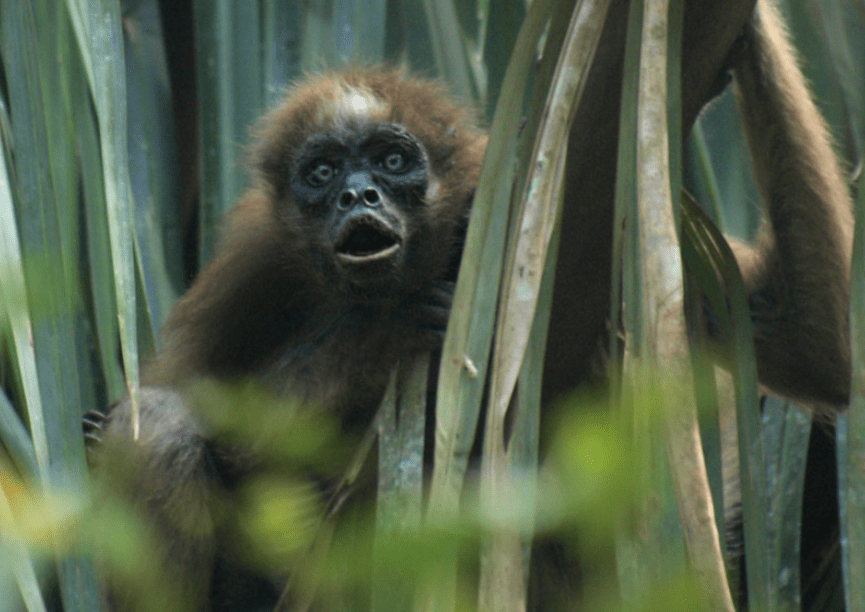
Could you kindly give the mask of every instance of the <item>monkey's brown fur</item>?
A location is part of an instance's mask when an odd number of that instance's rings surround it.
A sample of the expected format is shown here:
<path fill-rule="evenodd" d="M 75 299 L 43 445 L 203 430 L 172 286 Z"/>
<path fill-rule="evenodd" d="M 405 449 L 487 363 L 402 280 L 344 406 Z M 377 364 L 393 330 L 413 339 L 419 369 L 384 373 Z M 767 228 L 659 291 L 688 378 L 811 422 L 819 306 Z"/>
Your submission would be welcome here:
<path fill-rule="evenodd" d="M 449 100 L 437 86 L 389 72 L 357 70 L 312 77 L 294 88 L 282 105 L 265 116 L 253 133 L 251 187 L 225 221 L 225 235 L 216 256 L 174 308 L 163 332 L 165 345 L 144 375 L 149 389 L 143 393 L 137 500 L 145 503 L 173 548 L 165 557 L 189 604 L 196 609 L 225 609 L 249 603 L 242 593 L 229 598 L 221 588 L 234 578 L 220 570 L 225 550 L 211 503 L 224 485 L 208 473 L 209 440 L 179 392 L 193 379 L 241 380 L 252 376 L 276 393 L 290 394 L 338 413 L 344 420 L 368 420 L 383 391 L 391 367 L 399 360 L 430 346 L 414 301 L 405 305 L 405 294 L 424 294 L 450 279 L 487 140 L 464 107 Z M 824 124 L 810 100 L 785 38 L 763 2 L 746 32 L 750 47 L 735 66 L 758 183 L 768 204 L 770 223 L 757 247 L 733 246 L 752 296 L 761 380 L 779 392 L 809 402 L 845 402 L 850 385 L 846 322 L 852 223 L 845 183 L 830 146 Z M 397 225 L 409 236 L 422 225 L 424 239 L 416 258 L 404 260 L 392 275 L 398 290 L 378 288 L 359 299 L 324 273 L 318 254 L 322 236 L 291 196 L 295 158 L 315 134 L 339 133 L 355 121 L 400 125 L 421 142 L 428 156 L 430 180 L 421 205 L 402 215 Z M 588 84 L 588 101 L 579 110 L 571 133 L 561 256 L 557 271 L 545 383 L 546 398 L 554 397 L 583 379 L 608 309 L 610 225 L 625 1 L 615 0 Z M 709 95 L 744 17 L 743 4 L 705 3 L 688 4 L 684 65 L 684 122 L 688 127 Z M 106 439 L 124 437 L 129 430 L 129 404 L 123 401 L 108 417 Z M 172 525 L 174 508 L 185 507 L 190 495 L 197 512 L 197 530 L 192 537 Z M 259 576 L 242 588 L 266 590 Z M 727 9 L 731 12 L 720 22 L 710 17 Z M 231 464 L 234 458 L 221 456 L 216 463 Z"/>
<path fill-rule="evenodd" d="M 853 222 L 852 208 L 846 180 L 833 150 L 827 126 L 812 100 L 781 17 L 771 2 L 759 0 L 752 18 L 746 23 L 743 36 L 748 49 L 733 66 L 738 104 L 748 142 L 755 181 L 768 213 L 754 246 L 730 241 L 749 291 L 760 382 L 771 389 L 829 415 L 847 403 L 850 389 L 849 288 Z M 734 573 L 733 588 L 744 580 L 738 456 L 734 418 L 724 431 L 725 512 L 728 530 L 728 563 Z M 826 560 L 837 554 L 837 515 L 834 523 L 803 525 L 803 568 L 807 568 L 807 554 L 820 557 L 818 575 L 803 575 L 803 610 L 814 603 L 814 591 L 819 593 L 826 584 L 841 583 L 840 576 L 827 576 L 840 565 Z M 819 473 L 820 484 L 805 479 L 804 517 L 812 507 L 824 509 L 838 503 L 824 493 L 835 485 L 821 486 L 829 474 L 834 474 L 834 445 L 827 454 L 824 430 L 812 430 L 808 472 Z M 748 608 L 744 588 L 733 594 L 741 611 Z M 817 601 L 830 599 L 823 592 Z"/>
<path fill-rule="evenodd" d="M 224 238 L 213 261 L 173 309 L 162 333 L 165 346 L 146 373 L 146 385 L 171 385 L 199 375 L 233 379 L 255 376 L 272 380 L 318 405 L 357 408 L 358 396 L 379 397 L 391 366 L 400 355 L 417 349 L 412 322 L 398 319 L 383 298 L 378 316 L 368 319 L 366 329 L 341 333 L 336 330 L 286 370 L 284 355 L 319 332 L 326 319 L 313 316 L 341 299 L 310 254 L 311 228 L 287 193 L 290 163 L 309 136 L 331 130 L 340 122 L 352 118 L 353 109 L 345 107 L 354 91 L 371 96 L 371 103 L 382 105 L 369 111 L 370 120 L 403 125 L 422 142 L 428 154 L 435 185 L 435 196 L 414 213 L 425 225 L 423 257 L 412 261 L 412 268 L 402 271 L 414 285 L 444 279 L 460 249 L 458 231 L 465 224 L 485 149 L 486 135 L 476 127 L 472 113 L 450 100 L 438 84 L 404 78 L 395 71 L 359 70 L 315 76 L 292 88 L 284 103 L 263 117 L 254 130 L 254 144 L 250 152 L 253 185 L 226 218 Z"/>
<path fill-rule="evenodd" d="M 775 391 L 811 405 L 817 403 L 837 407 L 846 404 L 849 395 L 850 367 L 848 303 L 853 221 L 849 190 L 832 147 L 825 122 L 813 103 L 784 28 L 775 8 L 767 1 L 759 1 L 753 18 L 747 23 L 744 38 L 750 49 L 734 68 L 737 95 L 750 150 L 755 180 L 770 219 L 764 224 L 756 248 L 732 243 L 750 295 L 760 380 Z"/>
<path fill-rule="evenodd" d="M 253 132 L 251 187 L 225 219 L 225 234 L 214 259 L 174 307 L 162 333 L 165 345 L 145 371 L 140 434 L 132 460 L 130 494 L 156 522 L 158 538 L 165 540 L 164 563 L 179 585 L 178 599 L 195 610 L 273 605 L 274 584 L 246 567 L 230 535 L 231 507 L 225 500 L 261 467 L 259 458 L 244 449 L 223 446 L 192 413 L 194 401 L 175 392 L 202 378 L 237 383 L 251 378 L 275 394 L 287 396 L 340 417 L 345 432 L 368 423 L 382 397 L 391 369 L 400 359 L 437 346 L 444 331 L 464 232 L 487 140 L 465 107 L 450 100 L 440 86 L 376 68 L 312 76 L 291 89 L 282 104 L 263 117 Z M 374 227 L 397 239 L 397 254 L 382 257 L 340 253 L 340 245 L 351 240 L 356 227 Z M 124 401 L 107 415 L 104 438 L 113 453 L 130 430 L 130 403 Z M 410 171 L 385 172 L 381 157 L 398 150 Z M 422 178 L 422 187 L 399 187 L 413 172 Z M 124 609 L 133 603 L 115 592 L 112 607 Z M 403 146 L 408 141 L 421 144 L 415 160 Z M 336 177 L 316 186 L 321 168 Z M 365 181 L 360 194 L 351 186 L 355 180 Z M 333 184 L 334 195 L 320 195 Z M 362 246 L 369 236 L 355 237 Z"/>

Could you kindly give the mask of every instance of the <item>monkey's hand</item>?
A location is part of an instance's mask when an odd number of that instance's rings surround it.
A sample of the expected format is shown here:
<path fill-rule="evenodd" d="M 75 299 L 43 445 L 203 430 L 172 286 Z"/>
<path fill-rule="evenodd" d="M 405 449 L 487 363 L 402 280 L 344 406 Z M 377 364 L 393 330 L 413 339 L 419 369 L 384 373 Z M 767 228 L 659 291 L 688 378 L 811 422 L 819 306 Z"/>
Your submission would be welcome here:
<path fill-rule="evenodd" d="M 431 350 L 441 347 L 446 331 L 456 283 L 442 280 L 430 284 L 426 289 L 415 295 L 408 305 L 410 310 L 413 327 L 417 330 L 419 343 L 422 349 Z"/>
<path fill-rule="evenodd" d="M 88 464 L 93 468 L 95 461 L 95 457 L 101 446 L 103 439 L 103 427 L 107 414 L 96 410 L 88 410 L 82 417 L 82 424 L 84 436 L 85 448 Z"/>

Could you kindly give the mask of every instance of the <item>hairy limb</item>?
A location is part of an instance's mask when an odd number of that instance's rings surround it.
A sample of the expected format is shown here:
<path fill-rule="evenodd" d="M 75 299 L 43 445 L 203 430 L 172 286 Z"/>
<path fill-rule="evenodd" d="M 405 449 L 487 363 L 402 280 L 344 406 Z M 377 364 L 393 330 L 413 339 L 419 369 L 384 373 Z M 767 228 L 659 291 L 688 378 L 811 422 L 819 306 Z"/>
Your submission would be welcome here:
<path fill-rule="evenodd" d="M 543 395 L 546 404 L 562 397 L 587 380 L 593 380 L 599 339 L 607 336 L 610 299 L 611 249 L 620 105 L 625 38 L 629 0 L 613 0 L 586 86 L 589 95 L 584 96 L 574 118 L 568 141 L 566 181 L 560 245 L 555 277 L 554 295 L 544 368 Z M 687 134 L 699 111 L 718 91 L 718 81 L 727 71 L 730 52 L 753 8 L 754 0 L 688 0 L 685 5 L 682 57 L 682 133 Z"/>
<path fill-rule="evenodd" d="M 178 606 L 172 609 L 205 610 L 216 551 L 214 506 L 216 489 L 212 474 L 208 474 L 208 453 L 202 433 L 190 416 L 182 398 L 175 392 L 154 388 L 142 388 L 140 394 L 140 435 L 136 444 L 131 441 L 131 405 L 128 397 L 117 403 L 100 422 L 102 434 L 95 469 L 112 495 L 120 494 L 122 499 L 134 500 L 130 509 L 139 515 L 148 541 L 154 548 L 143 553 L 153 555 L 158 572 L 143 562 L 139 575 L 131 577 L 109 568 L 105 609 L 116 611 L 137 610 L 144 605 L 161 605 L 163 596 Z"/>
<path fill-rule="evenodd" d="M 849 269 L 851 260 L 853 219 L 846 181 L 830 143 L 829 131 L 810 95 L 777 10 L 766 0 L 760 0 L 743 33 L 748 49 L 739 55 L 734 68 L 738 99 L 752 157 L 753 172 L 761 196 L 767 204 L 769 221 L 762 229 L 756 246 L 732 244 L 750 296 L 760 380 L 778 393 L 806 402 L 838 405 L 846 403 L 849 391 L 850 364 L 848 330 Z"/>

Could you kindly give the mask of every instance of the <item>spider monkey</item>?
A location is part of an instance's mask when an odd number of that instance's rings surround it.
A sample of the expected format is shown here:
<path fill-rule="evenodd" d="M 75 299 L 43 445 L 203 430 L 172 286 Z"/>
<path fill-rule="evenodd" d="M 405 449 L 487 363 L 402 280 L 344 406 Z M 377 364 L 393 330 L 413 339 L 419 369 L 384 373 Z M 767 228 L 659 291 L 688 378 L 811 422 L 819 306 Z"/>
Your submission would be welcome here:
<path fill-rule="evenodd" d="M 740 113 L 745 129 L 755 180 L 763 201 L 767 203 L 768 223 L 764 223 L 756 248 L 731 242 L 749 292 L 760 380 L 770 389 L 808 404 L 830 410 L 848 403 L 850 379 L 849 320 L 849 278 L 852 253 L 853 216 L 848 184 L 831 146 L 826 123 L 812 101 L 778 12 L 769 2 L 760 1 L 752 19 L 746 24 L 743 39 L 751 50 L 733 67 Z"/>
<path fill-rule="evenodd" d="M 261 458 L 208 436 L 186 391 L 192 381 L 206 379 L 237 383 L 252 379 L 276 396 L 287 396 L 338 418 L 347 437 L 368 424 L 381 400 L 391 371 L 399 361 L 439 346 L 445 330 L 466 225 L 485 150 L 486 136 L 464 105 L 451 100 L 440 86 L 387 70 L 361 69 L 310 77 L 294 87 L 280 105 L 263 117 L 253 131 L 251 186 L 225 220 L 227 230 L 214 259 L 174 307 L 162 331 L 164 346 L 142 375 L 140 434 L 127 488 L 155 519 L 171 548 L 164 558 L 170 575 L 178 576 L 182 592 L 177 595 L 191 609 L 272 608 L 278 594 L 273 583 L 247 570 L 222 538 L 224 499 L 262 471 Z M 130 432 L 130 402 L 124 401 L 110 411 L 103 425 L 103 445 L 111 445 Z M 113 592 L 114 604 L 124 610 L 126 604 Z"/>
<path fill-rule="evenodd" d="M 763 223 L 754 247 L 730 240 L 748 291 L 752 317 L 759 378 L 765 387 L 814 409 L 825 420 L 847 403 L 850 389 L 849 290 L 853 222 L 852 207 L 846 179 L 832 149 L 827 126 L 811 98 L 781 17 L 771 2 L 760 0 L 741 37 L 748 50 L 734 61 L 735 90 L 751 156 L 753 172 L 762 200 L 767 203 L 768 220 Z M 812 428 L 805 484 L 802 545 L 803 609 L 809 609 L 823 584 L 842 581 L 839 572 L 837 496 L 834 437 L 825 425 Z M 729 549 L 728 565 L 744 580 L 740 510 L 735 492 L 731 499 L 725 499 Z M 725 453 L 733 477 L 724 486 L 735 491 L 738 484 L 738 456 L 733 460 Z M 738 609 L 746 609 L 746 585 L 741 583 Z"/>
<path fill-rule="evenodd" d="M 471 114 L 436 85 L 387 70 L 359 69 L 310 77 L 293 87 L 280 105 L 264 116 L 253 132 L 250 187 L 226 219 L 224 237 L 215 258 L 175 306 L 162 333 L 164 346 L 143 374 L 140 438 L 134 445 L 136 471 L 131 496 L 146 508 L 165 547 L 163 558 L 184 605 L 191 609 L 223 610 L 272 606 L 279 591 L 269 576 L 244 564 L 233 551 L 216 501 L 230 495 L 256 467 L 257 458 L 246 450 L 223 446 L 211 439 L 186 391 L 191 380 L 256 381 L 277 395 L 290 395 L 335 415 L 348 431 L 369 422 L 395 363 L 439 345 L 446 325 L 456 267 L 487 140 Z M 743 30 L 746 47 L 733 65 L 760 190 L 768 206 L 768 224 L 756 246 L 733 244 L 751 297 L 761 380 L 782 394 L 809 402 L 844 403 L 849 389 L 849 355 L 846 329 L 852 218 L 844 178 L 771 5 L 762 0 Z M 586 365 L 607 311 L 609 270 L 611 208 L 626 0 L 613 4 L 587 87 L 594 94 L 578 112 L 570 135 L 562 255 L 558 265 L 544 393 L 549 400 L 587 377 Z M 689 127 L 724 75 L 726 58 L 748 15 L 748 3 L 688 4 L 683 72 L 684 123 Z M 130 403 L 124 399 L 105 416 L 101 434 L 104 444 L 129 445 Z M 127 609 L 120 597 L 111 602 L 114 609 Z"/>

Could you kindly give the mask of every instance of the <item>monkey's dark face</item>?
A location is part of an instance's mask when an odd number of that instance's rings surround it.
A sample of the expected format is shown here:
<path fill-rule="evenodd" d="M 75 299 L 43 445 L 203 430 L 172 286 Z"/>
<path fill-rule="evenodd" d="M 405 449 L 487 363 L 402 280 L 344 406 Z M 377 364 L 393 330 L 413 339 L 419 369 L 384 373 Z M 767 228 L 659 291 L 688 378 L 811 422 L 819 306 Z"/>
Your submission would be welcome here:
<path fill-rule="evenodd" d="M 377 296 L 387 292 L 388 286 L 402 279 L 401 273 L 414 246 L 413 239 L 417 232 L 416 218 L 421 217 L 430 180 L 428 156 L 421 142 L 400 125 L 389 123 L 365 122 L 358 125 L 337 127 L 327 132 L 312 135 L 301 146 L 293 164 L 290 186 L 291 200 L 310 225 L 311 245 L 324 270 L 363 294 L 373 291 Z"/>
<path fill-rule="evenodd" d="M 412 298 L 438 282 L 453 281 L 486 142 L 486 135 L 474 126 L 463 105 L 451 101 L 437 86 L 389 71 L 362 70 L 314 77 L 292 89 L 284 102 L 265 115 L 253 131 L 254 143 L 249 152 L 254 185 L 250 202 L 258 202 L 276 225 L 270 236 L 277 237 L 285 250 L 278 255 L 288 271 L 304 278 L 308 293 L 329 304 L 385 305 Z M 244 226 L 255 225 L 257 211 L 237 223 Z"/>

